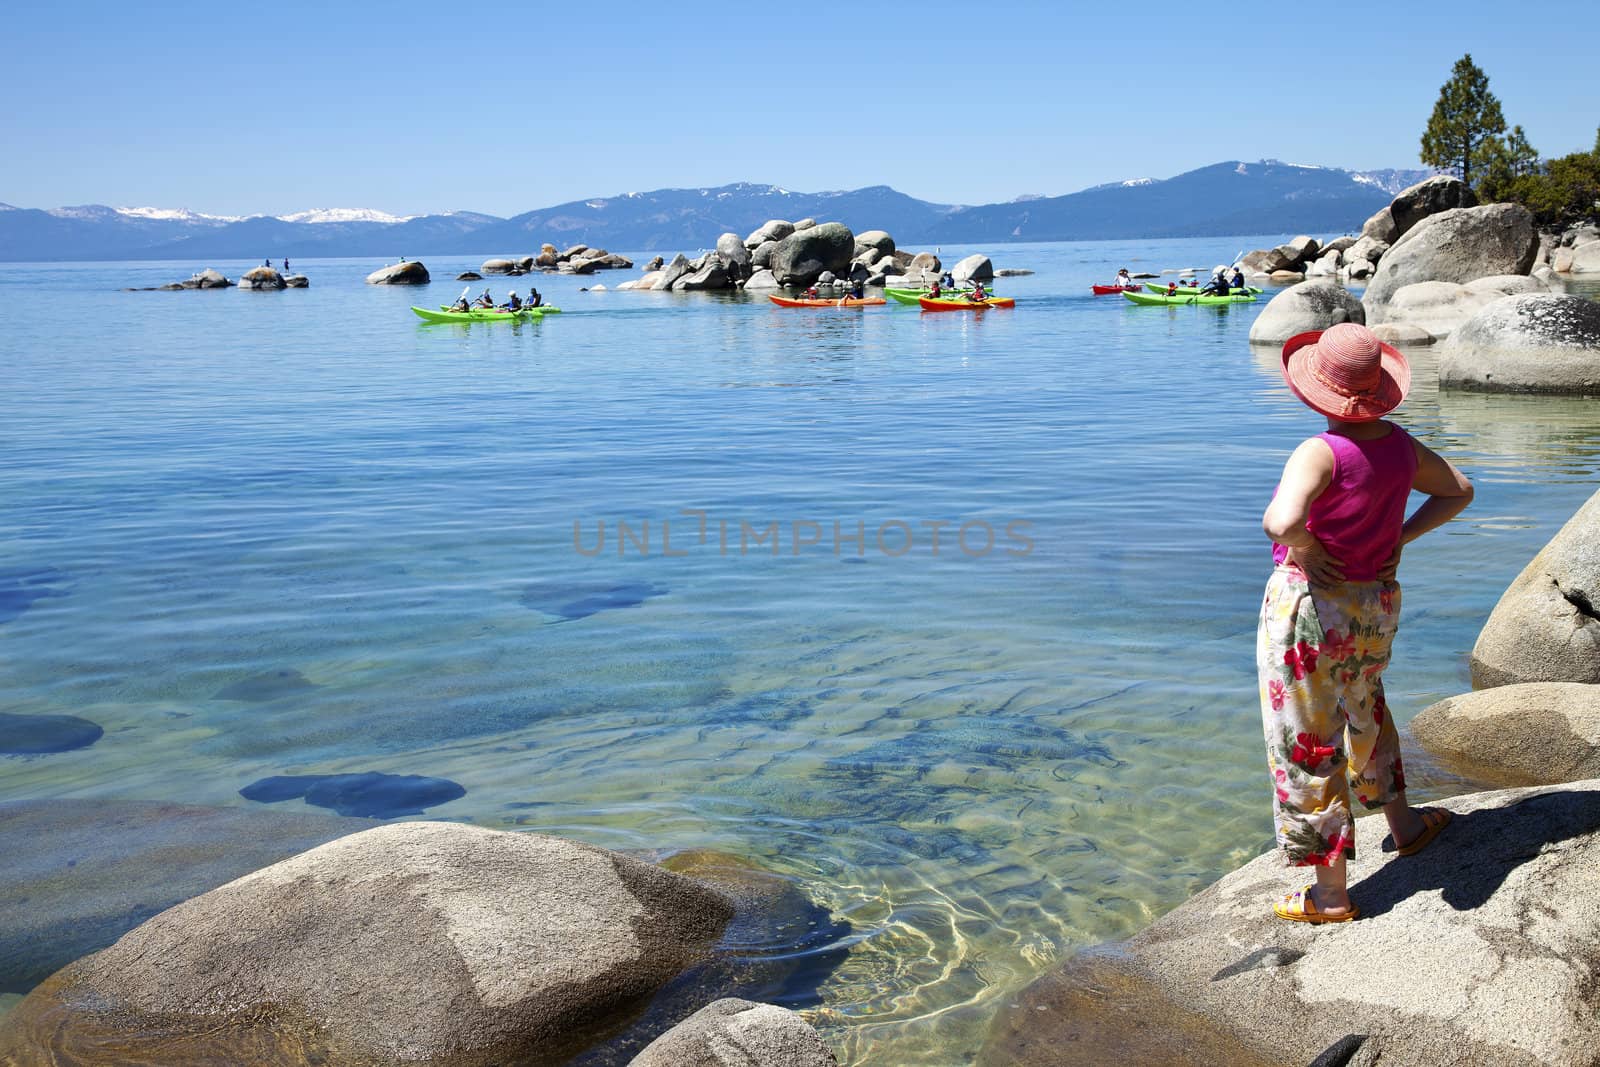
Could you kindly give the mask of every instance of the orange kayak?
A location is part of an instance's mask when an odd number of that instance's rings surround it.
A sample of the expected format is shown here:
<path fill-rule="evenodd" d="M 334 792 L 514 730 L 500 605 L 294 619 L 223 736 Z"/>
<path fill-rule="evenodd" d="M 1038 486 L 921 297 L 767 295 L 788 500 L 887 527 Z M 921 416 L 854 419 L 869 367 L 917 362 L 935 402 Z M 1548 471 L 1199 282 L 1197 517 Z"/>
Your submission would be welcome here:
<path fill-rule="evenodd" d="M 952 300 L 934 299 L 925 297 L 918 300 L 923 311 L 958 311 L 967 310 L 980 311 L 989 308 L 1013 308 L 1015 302 L 1014 298 L 1004 298 L 992 297 L 979 301 L 964 299 Z"/>
<path fill-rule="evenodd" d="M 775 304 L 784 307 L 814 307 L 818 308 L 837 307 L 848 308 L 886 305 L 887 301 L 882 297 L 819 299 L 797 299 L 781 297 L 776 295 L 769 295 L 769 299 Z"/>

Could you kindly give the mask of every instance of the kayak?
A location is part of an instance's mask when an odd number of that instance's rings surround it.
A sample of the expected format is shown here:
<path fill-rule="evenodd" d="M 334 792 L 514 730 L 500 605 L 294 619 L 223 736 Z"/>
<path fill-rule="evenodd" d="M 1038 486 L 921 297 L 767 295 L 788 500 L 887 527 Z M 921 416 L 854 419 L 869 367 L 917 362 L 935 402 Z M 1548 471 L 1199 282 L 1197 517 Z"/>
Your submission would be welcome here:
<path fill-rule="evenodd" d="M 887 287 L 884 291 L 886 296 L 902 304 L 916 305 L 921 298 L 929 296 L 931 292 L 927 289 L 912 289 Z M 949 293 L 953 292 L 970 293 L 972 290 L 957 290 L 943 289 L 940 293 Z"/>
<path fill-rule="evenodd" d="M 1119 293 L 1127 291 L 1138 291 L 1140 286 L 1136 284 L 1129 286 L 1105 285 L 1094 284 L 1091 288 L 1094 295 L 1107 295 Z"/>
<path fill-rule="evenodd" d="M 519 311 L 536 314 L 561 313 L 561 308 L 542 304 L 536 307 L 523 306 Z M 453 311 L 450 305 L 440 305 L 439 310 L 443 312 Z M 505 308 L 496 308 L 495 311 L 504 312 Z M 481 311 L 490 310 L 480 308 L 473 311 Z"/>
<path fill-rule="evenodd" d="M 1013 308 L 1015 303 L 1014 298 L 1001 298 L 993 297 L 979 301 L 964 299 L 945 300 L 923 297 L 918 301 L 923 311 L 981 311 L 990 308 Z"/>
<path fill-rule="evenodd" d="M 1231 289 L 1230 295 L 1237 295 L 1243 293 L 1247 293 L 1251 295 L 1260 295 L 1263 291 L 1260 287 L 1248 287 Z M 1146 288 L 1152 293 L 1163 296 L 1167 294 L 1167 285 L 1147 284 Z M 1177 289 L 1177 295 L 1184 295 L 1188 293 L 1198 295 L 1198 287 L 1191 287 L 1179 285 Z M 1136 286 L 1134 291 L 1138 291 Z"/>
<path fill-rule="evenodd" d="M 1247 293 L 1225 296 L 1190 294 L 1180 293 L 1174 296 L 1143 294 L 1124 291 L 1123 296 L 1133 304 L 1144 306 L 1218 305 L 1253 302 L 1257 299 L 1255 294 Z"/>
<path fill-rule="evenodd" d="M 458 323 L 538 320 L 542 317 L 540 309 L 514 312 L 482 309 L 468 312 L 438 311 L 412 306 L 411 310 L 420 318 L 429 323 Z"/>
<path fill-rule="evenodd" d="M 848 297 L 832 299 L 798 299 L 769 295 L 769 299 L 775 304 L 782 307 L 812 307 L 821 308 L 836 307 L 841 308 L 881 306 L 887 303 L 885 299 L 877 297 L 857 298 Z"/>

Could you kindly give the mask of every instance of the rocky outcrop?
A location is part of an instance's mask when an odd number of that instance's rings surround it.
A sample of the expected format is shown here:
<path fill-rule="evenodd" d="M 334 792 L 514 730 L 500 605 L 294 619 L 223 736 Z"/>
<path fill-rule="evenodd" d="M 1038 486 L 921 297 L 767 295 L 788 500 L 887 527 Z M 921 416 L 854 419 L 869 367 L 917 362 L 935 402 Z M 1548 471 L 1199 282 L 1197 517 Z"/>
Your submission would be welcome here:
<path fill-rule="evenodd" d="M 401 1062 L 443 1057 L 463 1067 L 505 1062 L 559 1062 L 616 1024 L 709 948 L 733 913 L 730 901 L 708 887 L 616 853 L 534 834 L 504 833 L 451 823 L 397 823 L 346 837 L 230 883 L 155 916 L 104 951 L 78 962 L 46 981 L 0 1022 L 0 1061 L 25 1064 L 71 1058 L 110 1040 L 137 1062 L 152 1031 L 181 1057 L 152 1056 L 144 1062 L 238 1062 L 245 1047 L 251 1062 Z"/>
<path fill-rule="evenodd" d="M 7 917 L 0 925 L 0 993 L 23 993 L 69 963 L 108 946 L 149 917 L 240 876 L 336 838 L 373 827 L 369 820 L 244 808 L 57 798 L 55 800 L 0 803 L 0 911 Z M 39 841 L 50 841 L 49 849 L 38 848 Z"/>
<path fill-rule="evenodd" d="M 469 281 L 482 280 L 483 276 L 477 272 L 469 270 L 461 273 L 456 276 L 455 280 Z"/>
<path fill-rule="evenodd" d="M 1445 762 L 1448 768 L 1468 778 L 1502 785 L 1557 784 L 1600 776 L 1600 685 L 1550 682 L 1507 685 L 1453 697 L 1430 705 L 1414 718 L 1409 729 L 1424 748 Z"/>
<path fill-rule="evenodd" d="M 1571 251 L 1571 256 L 1567 271 L 1575 275 L 1600 274 L 1600 241 L 1593 241 L 1586 244 L 1575 246 Z"/>
<path fill-rule="evenodd" d="M 962 259 L 949 271 L 958 285 L 971 281 L 989 282 L 994 278 L 994 268 L 989 257 L 982 254 L 973 254 Z"/>
<path fill-rule="evenodd" d="M 253 268 L 242 275 L 237 284 L 237 288 L 249 290 L 274 291 L 286 288 L 285 278 L 268 265 Z"/>
<path fill-rule="evenodd" d="M 656 271 L 662 268 L 664 264 L 664 259 L 659 255 L 654 257 L 645 265 L 644 270 L 648 272 Z"/>
<path fill-rule="evenodd" d="M 650 270 L 639 278 L 625 281 L 617 285 L 616 289 L 620 291 L 631 290 L 651 290 L 655 288 L 656 284 L 662 276 L 663 270 Z"/>
<path fill-rule="evenodd" d="M 1341 322 L 1364 323 L 1365 313 L 1362 303 L 1335 281 L 1307 281 L 1284 290 L 1273 297 L 1250 327 L 1249 340 L 1253 343 L 1280 344 L 1301 333 L 1314 330 L 1322 330 Z"/>
<path fill-rule="evenodd" d="M 1386 823 L 1379 813 L 1357 820 L 1356 858 L 1348 866 L 1352 898 L 1364 914 L 1352 924 L 1316 927 L 1279 921 L 1269 907 L 1281 894 L 1311 881 L 1305 870 L 1285 869 L 1278 854 L 1262 855 L 1182 904 L 1124 945 L 1079 957 L 1014 997 L 977 1062 L 984 1067 L 1034 1067 L 1113 1063 L 1404 1064 L 1413 1067 L 1478 1064 L 1512 1067 L 1592 1067 L 1600 1031 L 1600 908 L 1600 780 L 1562 786 L 1483 793 L 1445 801 L 1457 818 L 1422 854 L 1403 858 L 1385 849 Z"/>
<path fill-rule="evenodd" d="M 714 1001 L 655 1040 L 630 1062 L 629 1067 L 837 1067 L 837 1062 L 816 1031 L 797 1014 L 783 1008 L 732 998 Z"/>
<path fill-rule="evenodd" d="M 1435 175 L 1402 191 L 1392 202 L 1389 209 L 1396 229 L 1396 237 L 1386 239 L 1393 244 L 1424 219 L 1448 210 L 1477 207 L 1477 199 L 1471 188 L 1459 179 L 1448 175 Z"/>
<path fill-rule="evenodd" d="M 1467 282 L 1490 275 L 1528 275 L 1539 243 L 1531 215 L 1519 205 L 1501 203 L 1481 207 L 1452 209 L 1427 217 L 1405 233 L 1383 257 L 1364 295 L 1369 324 L 1389 321 L 1388 304 L 1395 292 L 1407 285 L 1423 281 Z"/>
<path fill-rule="evenodd" d="M 1573 296 L 1534 293 L 1500 298 L 1486 304 L 1452 334 L 1441 354 L 1438 377 L 1442 386 L 1504 392 L 1600 395 L 1600 303 Z"/>
<path fill-rule="evenodd" d="M 1547 286 L 1534 278 L 1518 275 L 1500 275 L 1476 279 L 1463 285 L 1451 282 L 1437 281 L 1420 282 L 1400 288 L 1390 299 L 1387 311 L 1390 323 L 1409 324 L 1426 331 L 1436 340 L 1447 337 L 1489 304 L 1509 295 L 1547 292 Z"/>
<path fill-rule="evenodd" d="M 180 282 L 169 283 L 158 287 L 163 290 L 177 290 L 210 289 L 231 287 L 233 283 L 220 272 L 209 267 Z"/>
<path fill-rule="evenodd" d="M 516 263 L 510 259 L 500 258 L 495 258 L 484 261 L 479 270 L 485 275 L 494 274 L 507 274 L 516 269 Z"/>
<path fill-rule="evenodd" d="M 869 230 L 855 236 L 854 255 L 859 258 L 870 252 L 874 262 L 885 256 L 893 256 L 896 246 L 893 237 L 884 230 Z"/>
<path fill-rule="evenodd" d="M 300 274 L 291 274 L 284 277 L 284 283 L 286 288 L 308 288 L 309 282 L 307 276 Z"/>
<path fill-rule="evenodd" d="M 1517 576 L 1497 603 L 1471 651 L 1470 664 L 1475 689 L 1538 681 L 1600 683 L 1600 495 L 1598 491 Z"/>
<path fill-rule="evenodd" d="M 825 270 L 840 274 L 847 271 L 854 254 L 854 234 L 840 223 L 824 223 L 797 230 L 781 241 L 770 257 L 770 268 L 781 285 L 802 286 L 812 284 Z"/>
<path fill-rule="evenodd" d="M 1366 220 L 1361 230 L 1361 238 L 1379 242 L 1386 246 L 1392 244 L 1399 235 L 1399 231 L 1394 219 L 1391 206 L 1385 206 Z"/>
<path fill-rule="evenodd" d="M 373 272 L 366 277 L 366 284 L 383 285 L 417 285 L 428 284 L 431 280 L 425 267 L 421 262 L 409 261 L 385 267 Z"/>
<path fill-rule="evenodd" d="M 925 273 L 938 274 L 942 269 L 942 264 L 940 259 L 936 254 L 923 252 L 913 255 L 906 265 L 904 273 L 913 277 Z"/>
<path fill-rule="evenodd" d="M 808 217 L 797 221 L 793 224 L 793 232 L 798 232 L 811 229 L 817 225 L 817 221 L 813 218 Z"/>
<path fill-rule="evenodd" d="M 756 270 L 744 285 L 745 291 L 768 290 L 780 288 L 778 281 L 770 269 Z"/>
<path fill-rule="evenodd" d="M 1411 323 L 1383 323 L 1370 327 L 1373 333 L 1381 341 L 1401 348 L 1431 345 L 1437 339 L 1430 333 L 1421 327 Z"/>

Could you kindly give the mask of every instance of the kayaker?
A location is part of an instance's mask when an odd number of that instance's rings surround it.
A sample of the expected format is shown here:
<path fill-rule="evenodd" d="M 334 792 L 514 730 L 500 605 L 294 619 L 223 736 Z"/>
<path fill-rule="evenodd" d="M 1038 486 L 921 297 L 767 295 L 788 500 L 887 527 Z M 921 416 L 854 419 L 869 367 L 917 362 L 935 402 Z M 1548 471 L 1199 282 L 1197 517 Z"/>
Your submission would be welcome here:
<path fill-rule="evenodd" d="M 1134 288 L 1133 280 L 1125 267 L 1117 273 L 1114 284 L 1120 287 L 1127 288 Z"/>
<path fill-rule="evenodd" d="M 528 307 L 536 308 L 542 306 L 542 296 L 534 286 L 530 285 L 529 296 L 526 303 Z"/>
<path fill-rule="evenodd" d="M 1241 268 L 1235 264 L 1229 285 L 1235 289 L 1243 289 L 1247 288 Z"/>
<path fill-rule="evenodd" d="M 1170 281 L 1166 295 L 1172 297 L 1177 295 L 1178 287 L 1178 283 L 1175 281 Z"/>
<path fill-rule="evenodd" d="M 850 292 L 853 299 L 859 300 L 864 298 L 865 294 L 865 289 L 864 282 L 860 279 L 856 279 L 852 284 Z"/>
<path fill-rule="evenodd" d="M 471 311 L 471 307 L 464 292 L 451 306 L 449 310 L 463 313 Z"/>
<path fill-rule="evenodd" d="M 1462 472 L 1385 417 L 1402 403 L 1412 379 L 1406 357 L 1361 325 L 1345 323 L 1292 338 L 1282 349 L 1282 376 L 1292 394 L 1326 420 L 1327 431 L 1303 441 L 1290 456 L 1262 521 L 1275 563 L 1260 610 L 1256 650 L 1261 711 L 1275 796 L 1272 821 L 1287 865 L 1313 868 L 1315 881 L 1283 897 L 1272 909 L 1278 918 L 1305 923 L 1343 923 L 1361 915 L 1347 887 L 1347 859 L 1356 856 L 1351 793 L 1365 810 L 1383 810 L 1398 857 L 1419 853 L 1451 822 L 1444 808 L 1412 808 L 1407 801 L 1399 738 L 1381 682 L 1400 618 L 1401 598 L 1396 578 L 1402 547 L 1451 520 L 1471 502 L 1474 488 Z M 1385 867 L 1377 894 L 1387 904 L 1395 880 L 1410 886 L 1441 875 L 1393 874 Z M 1406 504 L 1412 490 L 1426 498 L 1407 519 Z"/>
<path fill-rule="evenodd" d="M 956 284 L 950 271 L 945 271 L 940 278 L 940 283 L 943 288 L 948 289 L 952 289 L 956 288 Z"/>
<path fill-rule="evenodd" d="M 1225 296 L 1229 295 L 1230 287 L 1226 274 L 1226 268 L 1218 265 L 1210 281 L 1201 291 L 1201 295 L 1212 295 Z"/>
<path fill-rule="evenodd" d="M 982 302 L 988 299 L 988 294 L 983 284 L 975 278 L 972 282 L 973 288 L 968 298 L 972 302 Z"/>
<path fill-rule="evenodd" d="M 942 290 L 939 280 L 937 278 L 931 285 L 928 292 L 929 297 L 933 299 L 940 299 Z"/>
<path fill-rule="evenodd" d="M 492 309 L 495 305 L 489 290 L 487 287 L 474 303 L 474 307 L 478 307 Z"/>
<path fill-rule="evenodd" d="M 506 308 L 511 311 L 520 311 L 523 305 L 521 300 L 513 289 L 509 293 Z"/>

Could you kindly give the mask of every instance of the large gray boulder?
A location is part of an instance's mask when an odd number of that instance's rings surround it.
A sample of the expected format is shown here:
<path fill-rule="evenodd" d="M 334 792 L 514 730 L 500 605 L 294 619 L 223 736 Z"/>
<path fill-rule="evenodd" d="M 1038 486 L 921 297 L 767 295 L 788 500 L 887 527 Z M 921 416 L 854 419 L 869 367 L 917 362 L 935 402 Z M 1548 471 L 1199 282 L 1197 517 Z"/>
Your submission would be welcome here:
<path fill-rule="evenodd" d="M 804 286 L 814 283 L 825 270 L 844 275 L 854 255 L 854 234 L 840 223 L 824 223 L 799 230 L 782 239 L 770 257 L 769 266 L 781 285 Z"/>
<path fill-rule="evenodd" d="M 1388 304 L 1388 322 L 1412 324 L 1427 331 L 1436 339 L 1447 337 L 1489 304 L 1509 295 L 1547 292 L 1547 286 L 1532 277 L 1517 275 L 1501 275 L 1472 280 L 1464 285 L 1442 281 L 1419 282 L 1401 288 L 1394 293 Z"/>
<path fill-rule="evenodd" d="M 746 282 L 744 287 L 746 291 L 767 290 L 778 289 L 780 285 L 770 269 L 762 269 L 754 272 Z"/>
<path fill-rule="evenodd" d="M 941 259 L 934 253 L 921 252 L 912 256 L 910 260 L 904 265 L 904 273 L 913 277 L 926 273 L 938 274 L 942 269 Z"/>
<path fill-rule="evenodd" d="M 1520 205 L 1500 203 L 1482 207 L 1450 209 L 1424 219 L 1406 233 L 1385 253 L 1363 296 L 1369 323 L 1389 321 L 1388 302 L 1395 292 L 1406 285 L 1433 280 L 1463 283 L 1491 275 L 1528 275 L 1539 244 L 1531 214 Z"/>
<path fill-rule="evenodd" d="M 733 998 L 714 1001 L 652 1042 L 631 1061 L 629 1067 L 837 1067 L 837 1061 L 814 1029 L 796 1013 L 779 1007 Z"/>
<path fill-rule="evenodd" d="M 991 282 L 994 277 L 994 268 L 989 257 L 982 254 L 974 254 L 961 259 L 950 271 L 953 278 L 959 285 L 971 281 Z"/>
<path fill-rule="evenodd" d="M 1382 241 L 1368 235 L 1364 235 L 1344 252 L 1344 259 L 1347 263 L 1363 259 L 1375 264 L 1381 261 L 1382 257 L 1390 249 L 1392 242 Z"/>
<path fill-rule="evenodd" d="M 480 268 L 482 274 L 506 274 L 517 268 L 517 264 L 512 260 L 504 258 L 493 258 L 485 261 Z M 534 261 L 530 259 L 530 268 L 534 265 Z"/>
<path fill-rule="evenodd" d="M 747 248 L 752 250 L 767 242 L 778 242 L 795 232 L 794 224 L 785 220 L 772 219 L 766 222 L 747 237 L 744 242 Z"/>
<path fill-rule="evenodd" d="M 1301 333 L 1314 330 L 1322 330 L 1342 322 L 1365 323 L 1365 313 L 1362 302 L 1332 280 L 1316 280 L 1294 285 L 1276 294 L 1253 322 L 1249 334 L 1251 343 L 1280 344 Z"/>
<path fill-rule="evenodd" d="M 1596 493 L 1514 579 L 1491 613 L 1472 650 L 1470 658 L 1473 686 L 1482 688 L 1537 681 L 1600 683 L 1600 492 Z"/>
<path fill-rule="evenodd" d="M 731 278 L 740 280 L 747 279 L 753 272 L 751 252 L 745 246 L 742 240 L 735 233 L 725 233 L 719 237 L 716 246 L 716 251 Z"/>
<path fill-rule="evenodd" d="M 1564 394 L 1600 394 L 1600 303 L 1574 296 L 1534 293 L 1503 297 L 1489 302 L 1452 333 L 1440 356 L 1439 377 L 1440 385 L 1489 391 Z"/>
<path fill-rule="evenodd" d="M 0 993 L 23 993 L 72 961 L 104 948 L 151 916 L 240 876 L 336 838 L 373 827 L 371 820 L 237 807 L 212 807 L 117 800 L 56 799 L 0 803 L 0 915 Z"/>
<path fill-rule="evenodd" d="M 240 278 L 236 286 L 241 289 L 269 291 L 274 290 L 280 290 L 286 288 L 286 281 L 280 273 L 269 266 L 259 266 L 245 272 Z"/>
<path fill-rule="evenodd" d="M 1562 786 L 1483 793 L 1444 801 L 1457 817 L 1423 853 L 1403 858 L 1382 847 L 1388 829 L 1381 813 L 1357 820 L 1357 858 L 1348 865 L 1352 898 L 1364 915 L 1353 923 L 1316 927 L 1277 920 L 1269 908 L 1276 898 L 1311 881 L 1310 871 L 1285 868 L 1277 853 L 1262 855 L 1203 891 L 1115 950 L 1081 956 L 1012 997 L 978 1063 L 984 1067 L 1035 1067 L 1114 1063 L 1341 1064 L 1353 1062 L 1433 1067 L 1488 1063 L 1501 1067 L 1593 1067 L 1600 1042 L 1600 874 L 1600 780 Z M 1172 1055 L 1162 1048 L 1176 1034 L 1181 1043 Z"/>
<path fill-rule="evenodd" d="M 1594 241 L 1574 247 L 1571 251 L 1570 262 L 1568 266 L 1568 272 L 1577 275 L 1600 273 L 1600 241 Z"/>
<path fill-rule="evenodd" d="M 231 287 L 233 283 L 220 272 L 212 268 L 205 268 L 182 282 L 165 284 L 159 288 L 166 289 L 210 289 Z"/>
<path fill-rule="evenodd" d="M 684 255 L 678 252 L 669 263 L 658 272 L 658 276 L 651 288 L 656 291 L 669 291 L 680 278 L 691 272 L 690 263 Z"/>
<path fill-rule="evenodd" d="M 1386 205 L 1367 219 L 1361 230 L 1361 237 L 1387 245 L 1392 244 L 1399 234 L 1390 206 Z"/>
<path fill-rule="evenodd" d="M 673 291 L 699 291 L 722 290 L 732 287 L 733 278 L 727 266 L 720 255 L 714 252 L 703 257 L 698 268 L 680 277 L 673 285 Z"/>
<path fill-rule="evenodd" d="M 308 1048 L 322 1062 L 395 1063 L 443 1058 L 464 1067 L 515 1062 L 558 1063 L 617 1024 L 712 945 L 733 912 L 724 895 L 702 884 L 606 850 L 532 834 L 508 833 L 449 823 L 395 823 L 346 837 L 232 882 L 151 918 L 112 946 L 52 976 L 0 1021 L 0 1063 L 32 1049 L 80 1049 L 102 1040 L 132 1052 L 141 1036 L 156 1032 L 189 1063 L 238 1062 L 237 1050 L 250 1047 L 252 1063 L 301 1063 Z M 179 1062 L 157 1055 L 143 1062 Z"/>
<path fill-rule="evenodd" d="M 1449 698 L 1427 707 L 1411 721 L 1411 733 L 1424 748 L 1466 777 L 1498 784 L 1556 784 L 1600 776 L 1600 684 L 1546 682 L 1507 685 Z"/>
<path fill-rule="evenodd" d="M 1477 199 L 1471 188 L 1459 179 L 1448 175 L 1435 175 L 1404 190 L 1395 197 L 1389 208 L 1396 230 L 1396 237 L 1386 239 L 1393 243 L 1424 219 L 1447 210 L 1477 207 Z"/>
<path fill-rule="evenodd" d="M 425 267 L 421 262 L 410 261 L 388 266 L 373 272 L 366 277 L 366 284 L 383 285 L 415 285 L 428 284 L 431 280 Z"/>
<path fill-rule="evenodd" d="M 892 256 L 896 250 L 895 242 L 891 235 L 882 230 L 869 230 L 855 236 L 854 255 L 858 258 L 867 258 L 867 253 L 872 252 L 870 258 L 875 261 L 886 255 Z"/>

